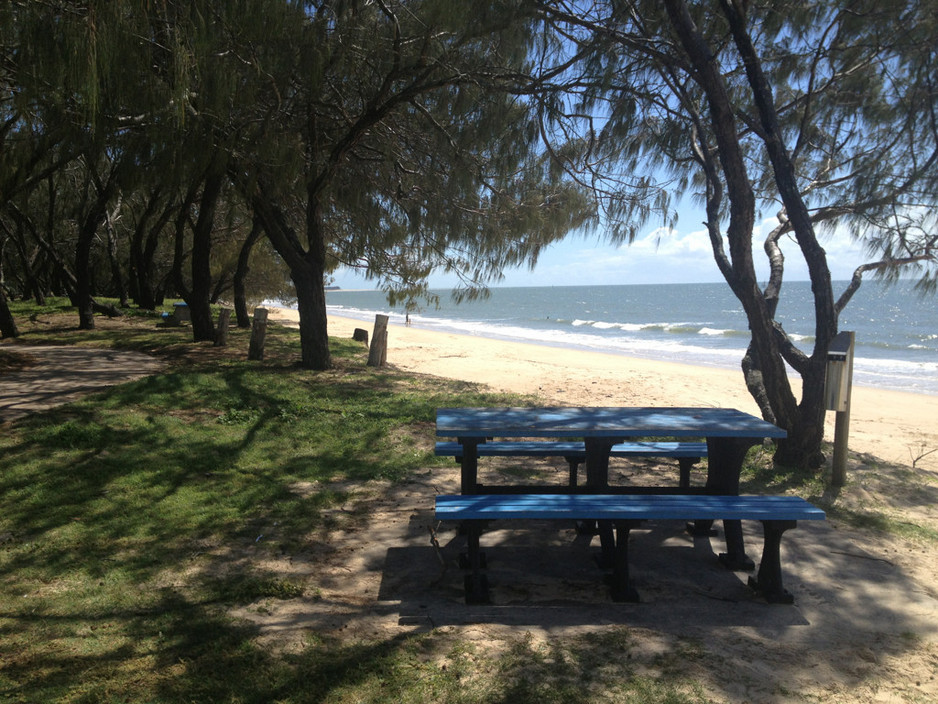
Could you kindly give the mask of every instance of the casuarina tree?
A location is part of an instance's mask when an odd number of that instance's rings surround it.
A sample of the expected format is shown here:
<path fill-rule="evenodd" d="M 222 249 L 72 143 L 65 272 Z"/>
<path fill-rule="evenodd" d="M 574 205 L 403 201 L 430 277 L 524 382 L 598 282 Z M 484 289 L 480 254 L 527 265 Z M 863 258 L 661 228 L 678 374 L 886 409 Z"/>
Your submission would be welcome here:
<path fill-rule="evenodd" d="M 867 271 L 894 278 L 903 268 L 917 270 L 922 289 L 933 289 L 938 275 L 934 211 L 938 173 L 938 119 L 935 84 L 938 29 L 930 2 L 888 4 L 855 0 L 833 2 L 716 0 L 704 3 L 669 0 L 650 2 L 616 0 L 607 2 L 537 2 L 554 48 L 552 61 L 544 60 L 543 100 L 545 135 L 579 133 L 582 150 L 568 159 L 570 172 L 590 177 L 605 200 L 608 227 L 627 224 L 618 234 L 627 238 L 652 211 L 672 213 L 676 193 L 701 202 L 715 263 L 745 310 L 752 341 L 742 364 L 746 382 L 766 418 L 787 430 L 789 436 L 778 444 L 775 460 L 786 465 L 820 466 L 825 407 L 823 397 L 827 352 L 838 329 L 838 317 Z M 784 277 L 781 238 L 793 239 L 810 275 L 814 306 L 814 334 L 808 350 L 798 346 L 776 315 Z M 836 292 L 822 240 L 825 230 L 847 228 L 867 245 L 871 258 L 844 289 Z M 761 212 L 775 214 L 777 222 L 762 244 L 762 255 L 753 242 Z M 757 278 L 756 258 L 765 255 L 770 274 L 765 282 Z M 788 377 L 790 368 L 801 378 L 800 399 Z"/>

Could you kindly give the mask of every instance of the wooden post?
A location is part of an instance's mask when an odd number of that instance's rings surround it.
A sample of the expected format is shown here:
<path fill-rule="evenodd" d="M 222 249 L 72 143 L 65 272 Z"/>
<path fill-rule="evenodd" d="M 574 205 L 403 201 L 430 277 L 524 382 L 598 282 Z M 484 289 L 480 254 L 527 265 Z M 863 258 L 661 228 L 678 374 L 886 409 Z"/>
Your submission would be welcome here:
<path fill-rule="evenodd" d="M 252 331 L 249 347 L 248 360 L 263 361 L 267 322 L 268 310 L 265 308 L 256 308 L 254 312 Z"/>
<path fill-rule="evenodd" d="M 231 309 L 227 308 L 222 308 L 219 313 L 218 322 L 215 335 L 214 346 L 219 347 L 223 347 L 227 346 L 227 342 L 230 322 Z"/>
<path fill-rule="evenodd" d="M 853 363 L 853 354 L 855 339 L 855 332 L 840 333 L 849 337 L 846 358 L 846 377 L 845 381 L 846 387 L 843 393 L 845 403 L 836 411 L 834 445 L 832 463 L 832 485 L 836 487 L 844 486 L 846 477 L 850 415 Z"/>
<path fill-rule="evenodd" d="M 367 366 L 382 367 L 386 365 L 387 361 L 387 327 L 389 319 L 387 315 L 377 314 L 375 320 L 374 330 L 372 336 L 372 344 L 369 351 L 369 355 Z"/>
<path fill-rule="evenodd" d="M 367 330 L 360 328 L 355 328 L 353 332 L 353 340 L 361 342 L 368 348 L 368 340 L 369 338 Z"/>

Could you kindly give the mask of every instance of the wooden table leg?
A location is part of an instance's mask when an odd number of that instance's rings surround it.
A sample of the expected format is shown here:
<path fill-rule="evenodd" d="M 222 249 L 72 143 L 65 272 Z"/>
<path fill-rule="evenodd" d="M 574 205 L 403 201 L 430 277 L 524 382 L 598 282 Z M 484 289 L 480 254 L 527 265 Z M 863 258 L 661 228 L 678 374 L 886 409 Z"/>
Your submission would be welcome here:
<path fill-rule="evenodd" d="M 461 494 L 473 494 L 477 493 L 478 455 L 478 450 L 479 438 L 458 438 L 458 442 L 462 445 L 463 453 L 460 459 L 461 473 Z"/>
<path fill-rule="evenodd" d="M 464 522 L 467 535 L 467 565 L 469 572 L 464 578 L 465 599 L 467 604 L 490 604 L 487 576 L 481 571 L 485 567 L 484 556 L 481 552 L 480 543 L 483 521 L 469 520 Z"/>
<path fill-rule="evenodd" d="M 628 547 L 631 529 L 640 525 L 641 521 L 631 520 L 621 520 L 615 522 L 616 536 L 611 587 L 611 598 L 617 602 L 629 602 L 636 603 L 640 601 L 639 594 L 631 584 L 629 569 L 629 554 Z"/>
<path fill-rule="evenodd" d="M 601 490 L 608 487 L 608 474 L 609 460 L 612 446 L 621 440 L 609 438 L 593 438 L 587 437 L 585 441 L 587 486 Z M 615 539 L 613 535 L 613 524 L 609 521 L 598 521 L 598 530 L 602 551 L 599 565 L 604 568 L 611 566 L 615 549 Z"/>
<path fill-rule="evenodd" d="M 780 560 L 780 544 L 782 536 L 785 531 L 796 527 L 797 522 L 793 520 L 764 520 L 763 524 L 764 528 L 764 548 L 757 577 L 749 577 L 749 586 L 763 594 L 769 603 L 791 604 L 794 600 L 793 596 L 783 588 Z"/>
<path fill-rule="evenodd" d="M 710 437 L 707 439 L 708 451 L 708 473 L 706 487 L 708 493 L 723 495 L 738 495 L 741 469 L 748 450 L 759 441 L 752 438 Z M 719 555 L 720 562 L 730 569 L 747 571 L 754 569 L 754 563 L 746 554 L 741 524 L 740 520 L 723 520 L 727 551 Z"/>

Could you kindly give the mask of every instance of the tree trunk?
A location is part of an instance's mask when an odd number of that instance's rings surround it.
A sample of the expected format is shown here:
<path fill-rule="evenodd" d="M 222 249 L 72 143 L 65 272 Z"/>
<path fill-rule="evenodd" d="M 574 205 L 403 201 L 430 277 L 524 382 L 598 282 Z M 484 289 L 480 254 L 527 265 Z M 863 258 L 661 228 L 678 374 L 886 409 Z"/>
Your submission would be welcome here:
<path fill-rule="evenodd" d="M 118 202 L 113 214 L 106 214 L 105 223 L 107 235 L 107 252 L 111 273 L 111 286 L 119 301 L 119 306 L 123 308 L 129 307 L 128 300 L 127 287 L 125 283 L 119 260 L 118 251 L 117 234 L 113 226 L 113 221 L 118 215 L 121 203 L 121 198 L 118 198 Z"/>
<path fill-rule="evenodd" d="M 162 303 L 163 293 L 163 283 L 155 281 L 154 261 L 161 234 L 172 215 L 173 209 L 171 202 L 167 202 L 155 223 L 150 224 L 158 206 L 163 199 L 163 191 L 158 187 L 151 197 L 131 237 L 130 247 L 131 257 L 131 284 L 136 305 L 148 310 L 154 310 Z"/>
<path fill-rule="evenodd" d="M 315 203 L 308 204 L 307 223 L 310 252 L 305 252 L 295 233 L 278 207 L 261 193 L 253 198 L 255 213 L 261 218 L 264 229 L 275 248 L 289 266 L 296 292 L 299 316 L 301 345 L 301 365 L 316 370 L 325 370 L 331 368 L 331 358 L 328 342 L 325 289 L 325 248 L 320 219 L 321 213 Z"/>
<path fill-rule="evenodd" d="M 214 224 L 214 217 L 226 172 L 216 167 L 206 178 L 199 206 L 199 214 L 193 230 L 193 242 L 191 258 L 192 279 L 190 297 L 187 301 L 190 308 L 194 341 L 214 341 L 215 335 L 214 321 L 211 313 L 210 298 L 212 291 L 212 282 L 210 265 L 211 245 L 211 236 Z"/>
<path fill-rule="evenodd" d="M 106 213 L 106 207 L 109 194 L 99 194 L 89 212 L 86 216 L 79 230 L 75 256 L 75 282 L 74 303 L 78 309 L 79 319 L 79 329 L 86 330 L 94 329 L 93 273 L 90 262 L 93 243 L 98 228 L 104 220 Z"/>
<path fill-rule="evenodd" d="M 300 297 L 300 285 L 293 270 L 293 279 L 297 291 L 301 330 L 302 366 L 317 370 L 325 370 L 332 367 L 328 339 L 325 289 L 325 279 L 326 249 L 321 195 L 312 183 L 308 185 L 306 223 L 309 250 L 304 258 L 304 266 L 301 276 L 305 293 Z M 307 322 L 304 332 L 304 316 Z"/>
<path fill-rule="evenodd" d="M 316 370 L 325 370 L 331 368 L 331 357 L 328 343 L 324 272 L 314 265 L 291 270 L 291 277 L 296 290 L 299 316 L 301 345 L 301 363 L 303 367 Z"/>
<path fill-rule="evenodd" d="M 250 232 L 240 250 L 236 270 L 233 281 L 234 304 L 238 328 L 249 328 L 252 324 L 248 313 L 246 299 L 245 280 L 250 270 L 249 263 L 251 251 L 263 232 L 260 218 L 255 215 Z"/>
<path fill-rule="evenodd" d="M 788 428 L 788 438 L 779 442 L 774 461 L 783 466 L 817 469 L 824 463 L 825 459 L 822 449 L 826 408 L 824 393 L 827 361 L 825 357 L 812 359 L 808 367 L 801 371 L 803 389 L 802 398 L 794 423 Z"/>
<path fill-rule="evenodd" d="M 174 295 L 182 297 L 185 301 L 191 296 L 183 274 L 183 263 L 185 259 L 187 223 L 190 210 L 197 196 L 198 184 L 193 184 L 181 203 L 180 208 L 175 219 L 174 230 L 173 257 L 170 275 Z"/>
<path fill-rule="evenodd" d="M 15 321 L 9 308 L 7 298 L 1 286 L 0 289 L 0 338 L 9 338 L 18 337 L 19 333 Z"/>
<path fill-rule="evenodd" d="M 774 424 L 776 423 L 775 415 L 767 393 L 762 373 L 758 363 L 755 357 L 756 353 L 752 344 L 750 344 L 744 356 L 741 364 L 746 384 L 750 394 L 759 406 L 763 419 Z"/>
<path fill-rule="evenodd" d="M 24 300 L 30 293 L 38 305 L 44 306 L 46 302 L 43 287 L 36 272 L 35 266 L 41 244 L 30 255 L 26 240 L 26 232 L 28 228 L 37 240 L 41 239 L 36 235 L 34 225 L 16 207 L 9 207 L 8 211 L 15 225 L 13 229 L 5 229 L 15 245 L 17 254 L 21 263 L 20 272 L 23 282 L 23 289 L 22 293 Z"/>
<path fill-rule="evenodd" d="M 750 349 L 743 361 L 747 384 L 767 419 L 785 429 L 789 436 L 778 443 L 775 461 L 787 465 L 816 467 L 823 435 L 823 366 L 831 328 L 825 312 L 833 311 L 832 296 L 829 307 L 825 303 L 824 274 L 827 270 L 822 248 L 812 246 L 813 231 L 798 235 L 798 241 L 807 261 L 815 294 L 818 344 L 824 348 L 825 354 L 820 356 L 816 345 L 814 358 L 799 360 L 805 390 L 799 405 L 792 391 L 774 323 L 774 302 L 759 289 L 753 265 L 752 244 L 755 204 L 738 135 L 735 114 L 718 62 L 694 22 L 683 0 L 665 0 L 669 18 L 695 70 L 694 77 L 705 93 L 730 205 L 730 220 L 727 232 L 732 268 L 723 272 L 733 291 L 743 305 L 752 334 Z M 796 216 L 800 224 L 807 212 L 797 192 L 794 168 L 784 152 L 778 125 L 772 118 L 772 97 L 761 77 L 757 59 L 748 49 L 741 35 L 746 29 L 724 2 L 739 50 L 746 64 L 747 76 L 759 109 L 766 145 L 785 204 L 798 212 Z"/>

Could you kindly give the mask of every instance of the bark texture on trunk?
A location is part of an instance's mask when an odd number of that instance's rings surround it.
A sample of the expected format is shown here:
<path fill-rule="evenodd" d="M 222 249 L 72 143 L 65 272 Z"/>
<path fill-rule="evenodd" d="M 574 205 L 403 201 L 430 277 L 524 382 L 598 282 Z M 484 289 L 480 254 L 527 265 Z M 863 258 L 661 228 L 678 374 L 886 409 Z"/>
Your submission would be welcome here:
<path fill-rule="evenodd" d="M 8 305 L 8 301 L 4 292 L 0 287 L 0 338 L 14 338 L 19 336 L 19 332 L 14 319 Z"/>

